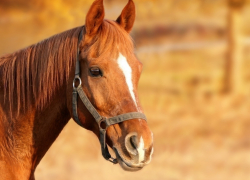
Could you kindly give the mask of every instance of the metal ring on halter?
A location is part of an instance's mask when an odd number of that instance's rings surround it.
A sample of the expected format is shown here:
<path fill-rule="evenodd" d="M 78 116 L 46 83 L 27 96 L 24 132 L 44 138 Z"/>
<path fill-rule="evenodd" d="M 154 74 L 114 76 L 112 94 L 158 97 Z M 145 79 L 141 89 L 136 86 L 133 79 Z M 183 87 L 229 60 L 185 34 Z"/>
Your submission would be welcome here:
<path fill-rule="evenodd" d="M 107 130 L 108 126 L 106 122 L 106 119 L 108 119 L 104 117 L 98 122 L 99 128 L 99 129 L 103 130 Z M 105 123 L 105 128 L 104 128 L 100 125 L 103 123 Z"/>
<path fill-rule="evenodd" d="M 78 88 L 79 87 L 80 85 L 81 87 L 82 82 L 80 77 L 79 76 L 75 76 L 75 77 L 73 81 L 73 88 L 76 88 L 78 87 L 76 87 L 75 87 L 75 83 L 77 79 L 79 82 Z"/>

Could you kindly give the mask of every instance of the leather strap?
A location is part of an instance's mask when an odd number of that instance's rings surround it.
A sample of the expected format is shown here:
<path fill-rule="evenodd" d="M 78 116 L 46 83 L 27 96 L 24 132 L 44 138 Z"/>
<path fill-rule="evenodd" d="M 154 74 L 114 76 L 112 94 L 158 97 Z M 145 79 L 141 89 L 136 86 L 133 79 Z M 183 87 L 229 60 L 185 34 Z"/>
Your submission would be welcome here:
<path fill-rule="evenodd" d="M 78 80 L 80 81 L 79 84 L 80 82 L 79 86 L 80 84 L 81 86 L 80 70 L 80 65 L 79 56 L 80 54 L 79 45 L 82 39 L 83 34 L 83 30 L 81 30 L 80 34 L 79 32 L 78 41 L 77 47 L 76 60 L 75 73 L 75 77 L 73 83 L 73 91 L 72 98 L 73 114 L 73 118 L 78 125 L 82 126 L 82 125 L 78 117 L 77 108 L 77 100 L 78 94 L 75 88 L 75 81 Z"/>
<path fill-rule="evenodd" d="M 142 119 L 147 120 L 145 115 L 139 112 L 134 112 L 123 114 L 113 117 L 106 119 L 103 118 L 97 111 L 93 106 L 92 104 L 87 97 L 83 90 L 81 86 L 78 86 L 76 89 L 77 92 L 81 100 L 84 104 L 85 106 L 95 119 L 98 124 L 103 121 L 106 125 L 108 127 L 111 125 L 117 124 L 124 121 L 132 119 L 138 119 L 138 118 Z"/>
<path fill-rule="evenodd" d="M 82 125 L 78 117 L 77 108 L 77 91 L 73 88 L 72 100 L 73 114 L 73 118 L 78 125 L 82 126 Z"/>
<path fill-rule="evenodd" d="M 83 31 L 82 29 L 78 37 L 77 51 L 76 58 L 76 65 L 75 72 L 75 76 L 78 76 L 79 78 L 80 74 L 80 64 L 79 57 L 80 53 L 79 46 L 83 36 Z"/>
<path fill-rule="evenodd" d="M 79 85 L 76 89 L 77 92 L 81 100 L 84 104 L 85 106 L 92 115 L 98 124 L 103 118 L 97 111 L 93 106 L 92 104 L 87 97 L 83 90 L 81 86 Z"/>
<path fill-rule="evenodd" d="M 146 117 L 143 113 L 137 112 L 132 112 L 124 114 L 109 118 L 105 120 L 106 125 L 108 126 L 120 123 L 121 122 L 133 119 L 143 119 L 147 121 Z"/>

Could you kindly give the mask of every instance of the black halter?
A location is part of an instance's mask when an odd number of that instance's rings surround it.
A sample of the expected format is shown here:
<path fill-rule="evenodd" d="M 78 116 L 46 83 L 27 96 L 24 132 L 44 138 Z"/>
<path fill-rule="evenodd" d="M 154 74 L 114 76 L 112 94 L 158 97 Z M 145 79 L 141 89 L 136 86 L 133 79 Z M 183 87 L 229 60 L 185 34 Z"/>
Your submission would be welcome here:
<path fill-rule="evenodd" d="M 108 118 L 101 116 L 94 107 L 87 97 L 82 88 L 81 85 L 82 84 L 80 76 L 80 71 L 79 50 L 79 45 L 81 41 L 83 35 L 83 31 L 81 31 L 78 38 L 78 43 L 76 61 L 75 77 L 73 83 L 73 96 L 72 100 L 73 112 L 73 117 L 76 123 L 82 127 L 83 127 L 78 117 L 77 108 L 77 97 L 78 95 L 85 106 L 92 115 L 98 124 L 100 132 L 100 141 L 102 153 L 103 157 L 107 160 L 115 164 L 117 164 L 117 159 L 111 157 L 106 144 L 106 131 L 109 126 L 128 120 L 135 119 L 142 119 L 146 120 L 146 116 L 142 113 L 138 112 L 132 112 L 124 114 L 119 115 L 114 117 Z M 75 83 L 77 81 L 79 81 L 79 84 L 76 88 Z M 102 124 L 105 123 L 105 128 L 100 125 Z"/>

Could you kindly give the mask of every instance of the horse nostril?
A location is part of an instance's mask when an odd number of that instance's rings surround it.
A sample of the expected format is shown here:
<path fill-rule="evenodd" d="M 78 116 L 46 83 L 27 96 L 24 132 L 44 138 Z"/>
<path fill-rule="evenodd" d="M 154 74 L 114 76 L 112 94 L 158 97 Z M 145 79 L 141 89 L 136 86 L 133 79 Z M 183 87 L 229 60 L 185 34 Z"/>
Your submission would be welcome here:
<path fill-rule="evenodd" d="M 137 134 L 135 133 L 131 133 L 127 135 L 125 139 L 125 146 L 128 152 L 134 155 L 137 155 L 138 153 L 137 149 L 138 147 L 138 143 Z"/>
<path fill-rule="evenodd" d="M 138 140 L 136 135 L 134 135 L 130 137 L 130 142 L 133 148 L 136 149 L 138 148 Z"/>

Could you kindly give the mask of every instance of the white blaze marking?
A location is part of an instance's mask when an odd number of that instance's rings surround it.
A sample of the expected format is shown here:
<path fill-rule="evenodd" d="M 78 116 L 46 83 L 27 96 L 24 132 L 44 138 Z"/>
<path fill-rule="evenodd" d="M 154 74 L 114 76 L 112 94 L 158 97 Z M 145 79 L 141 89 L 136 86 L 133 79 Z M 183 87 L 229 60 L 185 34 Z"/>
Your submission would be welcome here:
<path fill-rule="evenodd" d="M 137 105 L 135 95 L 133 90 L 134 88 L 133 89 L 132 76 L 132 70 L 127 61 L 126 57 L 125 57 L 120 53 L 119 52 L 119 56 L 117 61 L 120 69 L 121 69 L 125 77 L 127 85 L 128 85 L 128 88 L 130 92 L 131 96 L 135 103 L 135 104 L 137 108 Z"/>
<path fill-rule="evenodd" d="M 143 161 L 145 157 L 144 142 L 143 138 L 141 136 L 139 144 L 137 149 L 139 157 L 139 163 Z"/>

